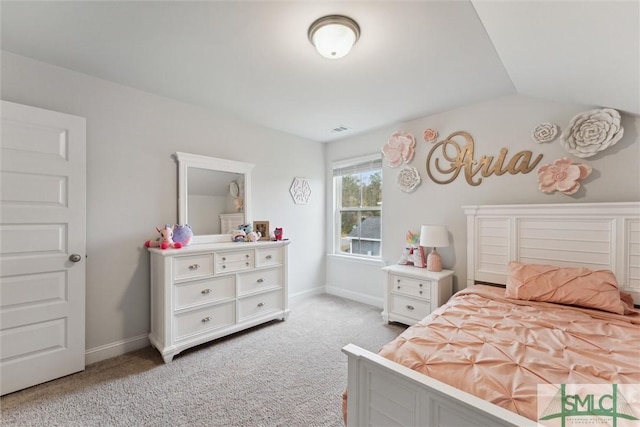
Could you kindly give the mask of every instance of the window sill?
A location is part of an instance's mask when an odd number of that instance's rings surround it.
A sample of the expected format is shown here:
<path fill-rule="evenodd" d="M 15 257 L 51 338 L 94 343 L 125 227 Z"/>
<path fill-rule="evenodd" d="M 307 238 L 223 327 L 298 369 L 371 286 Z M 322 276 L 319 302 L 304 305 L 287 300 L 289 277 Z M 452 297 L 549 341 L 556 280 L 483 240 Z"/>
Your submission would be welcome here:
<path fill-rule="evenodd" d="M 331 254 L 327 254 L 327 258 L 336 260 L 344 262 L 350 262 L 363 264 L 382 267 L 386 266 L 386 262 L 379 258 L 369 258 L 353 256 L 345 255 Z"/>

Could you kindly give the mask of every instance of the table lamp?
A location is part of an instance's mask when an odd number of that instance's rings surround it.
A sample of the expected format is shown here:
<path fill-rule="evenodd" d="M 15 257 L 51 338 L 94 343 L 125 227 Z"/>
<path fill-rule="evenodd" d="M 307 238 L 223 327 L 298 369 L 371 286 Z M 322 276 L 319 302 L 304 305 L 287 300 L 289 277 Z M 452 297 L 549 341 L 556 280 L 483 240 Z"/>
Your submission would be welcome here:
<path fill-rule="evenodd" d="M 430 271 L 438 272 L 442 270 L 442 263 L 440 255 L 437 252 L 436 247 L 445 247 L 449 246 L 449 239 L 448 232 L 445 226 L 437 225 L 421 225 L 420 242 L 420 246 L 429 247 L 433 248 L 427 257 L 426 269 Z"/>

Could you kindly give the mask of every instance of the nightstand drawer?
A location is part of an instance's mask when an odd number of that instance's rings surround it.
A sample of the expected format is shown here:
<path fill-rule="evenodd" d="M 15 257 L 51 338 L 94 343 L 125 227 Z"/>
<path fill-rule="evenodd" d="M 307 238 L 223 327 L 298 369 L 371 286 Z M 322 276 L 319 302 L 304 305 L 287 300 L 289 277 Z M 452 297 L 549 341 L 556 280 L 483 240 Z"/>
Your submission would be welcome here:
<path fill-rule="evenodd" d="M 179 340 L 191 335 L 226 326 L 235 324 L 235 301 L 216 305 L 175 315 L 175 339 Z"/>
<path fill-rule="evenodd" d="M 230 275 L 219 278 L 183 283 L 175 285 L 175 310 L 179 310 L 186 307 L 210 303 L 226 299 L 235 297 L 234 277 Z"/>
<path fill-rule="evenodd" d="M 425 317 L 431 313 L 431 305 L 428 301 L 424 301 L 393 294 L 390 297 L 390 310 L 392 313 L 412 318 L 418 321 Z"/>
<path fill-rule="evenodd" d="M 422 280 L 393 275 L 391 278 L 391 290 L 392 292 L 415 297 L 423 298 L 430 301 L 431 289 L 431 282 L 427 280 Z"/>
<path fill-rule="evenodd" d="M 198 255 L 179 257 L 174 258 L 174 280 L 178 281 L 183 280 L 200 278 L 210 276 L 213 274 L 213 258 L 211 254 L 205 254 L 201 255 Z"/>

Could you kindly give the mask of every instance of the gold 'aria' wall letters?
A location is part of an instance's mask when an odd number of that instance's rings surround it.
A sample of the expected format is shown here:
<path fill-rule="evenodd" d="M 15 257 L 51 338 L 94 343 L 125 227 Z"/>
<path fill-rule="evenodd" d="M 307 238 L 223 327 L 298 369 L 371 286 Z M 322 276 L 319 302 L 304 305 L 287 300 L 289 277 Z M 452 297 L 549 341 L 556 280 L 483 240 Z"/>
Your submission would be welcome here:
<path fill-rule="evenodd" d="M 521 173 L 526 174 L 532 171 L 544 156 L 539 154 L 532 163 L 531 161 L 533 153 L 529 150 L 517 152 L 504 169 L 503 166 L 508 152 L 507 148 L 502 148 L 497 159 L 494 164 L 494 156 L 482 156 L 479 161 L 474 160 L 474 141 L 470 134 L 462 131 L 451 133 L 446 139 L 435 144 L 428 155 L 426 163 L 427 172 L 431 180 L 439 184 L 448 184 L 455 180 L 463 168 L 468 185 L 477 186 L 482 182 L 482 178 L 473 179 L 479 173 L 485 178 L 494 174 L 499 176 L 508 172 L 512 174 Z M 449 179 L 438 180 L 432 173 L 432 166 L 439 174 L 450 175 Z M 466 140 L 466 144 L 462 148 L 453 138 L 460 136 Z M 440 149 L 442 159 L 433 155 Z M 441 161 L 449 161 L 449 166 L 441 165 Z"/>

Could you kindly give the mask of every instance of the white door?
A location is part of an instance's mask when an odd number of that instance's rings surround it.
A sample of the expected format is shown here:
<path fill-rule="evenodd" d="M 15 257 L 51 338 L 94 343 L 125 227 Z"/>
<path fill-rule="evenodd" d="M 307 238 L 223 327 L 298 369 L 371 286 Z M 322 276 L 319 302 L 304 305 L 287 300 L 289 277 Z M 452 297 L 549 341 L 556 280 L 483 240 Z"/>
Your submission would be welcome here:
<path fill-rule="evenodd" d="M 5 394 L 76 372 L 83 370 L 85 365 L 85 303 L 86 165 L 86 122 L 84 118 L 3 101 L 1 105 L 0 176 L 0 394 Z"/>

